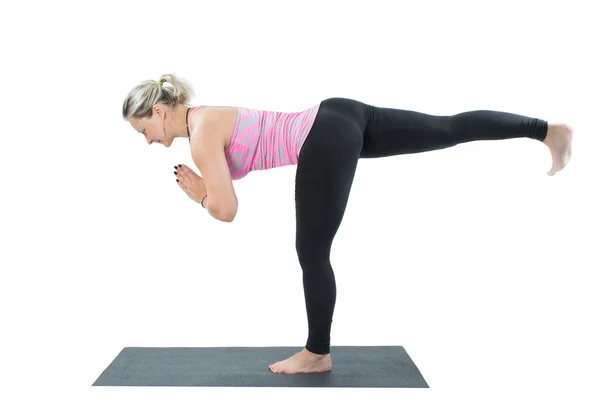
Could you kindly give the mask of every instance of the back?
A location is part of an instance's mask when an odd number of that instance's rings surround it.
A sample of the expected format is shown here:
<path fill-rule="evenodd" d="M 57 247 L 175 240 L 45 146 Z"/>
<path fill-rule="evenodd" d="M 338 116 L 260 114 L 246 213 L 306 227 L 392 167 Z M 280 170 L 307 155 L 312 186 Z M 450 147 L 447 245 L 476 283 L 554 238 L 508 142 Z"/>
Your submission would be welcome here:
<path fill-rule="evenodd" d="M 315 120 L 320 104 L 307 110 L 291 113 L 259 110 L 241 107 L 237 107 L 237 118 L 231 140 L 225 150 L 225 154 L 231 175 L 233 180 L 241 179 L 253 170 L 263 170 L 277 167 L 297 164 L 300 150 Z M 205 106 L 200 106 L 193 109 L 192 113 L 198 109 Z"/>

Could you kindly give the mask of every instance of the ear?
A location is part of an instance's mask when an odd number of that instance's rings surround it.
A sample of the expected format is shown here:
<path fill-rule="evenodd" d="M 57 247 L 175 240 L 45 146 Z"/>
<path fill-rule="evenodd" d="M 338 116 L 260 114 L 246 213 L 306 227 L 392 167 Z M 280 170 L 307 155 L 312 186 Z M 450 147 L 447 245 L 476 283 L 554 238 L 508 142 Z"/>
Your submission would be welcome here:
<path fill-rule="evenodd" d="M 159 105 L 157 104 L 153 106 L 153 112 L 155 113 L 162 119 L 164 115 L 164 109 Z"/>

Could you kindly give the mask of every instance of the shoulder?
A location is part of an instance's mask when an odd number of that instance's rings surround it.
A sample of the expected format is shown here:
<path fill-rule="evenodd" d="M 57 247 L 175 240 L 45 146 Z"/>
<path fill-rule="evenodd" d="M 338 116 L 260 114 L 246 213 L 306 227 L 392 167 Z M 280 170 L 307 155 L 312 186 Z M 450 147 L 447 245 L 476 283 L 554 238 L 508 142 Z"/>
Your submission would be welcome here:
<path fill-rule="evenodd" d="M 202 107 L 195 110 L 192 110 L 192 114 L 190 118 L 190 123 L 191 127 L 190 127 L 192 131 L 197 132 L 208 122 L 214 121 L 216 120 L 215 109 L 207 106 L 206 107 Z"/>
<path fill-rule="evenodd" d="M 211 147 L 215 145 L 221 149 L 225 150 L 229 143 L 233 134 L 239 115 L 239 107 L 213 106 L 208 106 L 197 110 L 192 116 L 192 123 L 191 142 L 204 143 L 208 141 L 207 147 Z"/>
<path fill-rule="evenodd" d="M 192 127 L 190 133 L 191 138 L 190 142 L 202 145 L 215 145 L 220 146 L 222 141 L 222 136 L 220 133 L 220 126 L 222 118 L 219 112 L 220 110 L 210 107 L 202 107 L 193 113 L 190 123 Z"/>
<path fill-rule="evenodd" d="M 193 114 L 191 118 L 192 124 L 194 126 L 200 125 L 204 123 L 208 123 L 215 124 L 219 122 L 230 119 L 230 117 L 238 112 L 237 107 L 224 107 L 210 106 L 206 106 L 196 110 Z"/>

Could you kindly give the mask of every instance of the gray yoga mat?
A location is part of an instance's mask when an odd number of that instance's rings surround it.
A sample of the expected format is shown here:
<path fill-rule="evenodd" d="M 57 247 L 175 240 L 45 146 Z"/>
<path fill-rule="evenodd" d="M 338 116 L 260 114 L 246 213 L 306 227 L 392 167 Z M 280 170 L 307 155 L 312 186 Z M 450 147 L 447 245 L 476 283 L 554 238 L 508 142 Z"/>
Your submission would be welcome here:
<path fill-rule="evenodd" d="M 425 388 L 429 387 L 419 371 L 402 346 L 331 346 L 332 371 L 324 373 L 298 374 L 275 374 L 269 368 L 269 364 L 286 359 L 302 350 L 302 347 L 220 347 L 198 348 L 166 347 L 125 347 L 97 379 L 92 386 L 181 386 L 260 387 L 368 387 L 395 388 Z"/>

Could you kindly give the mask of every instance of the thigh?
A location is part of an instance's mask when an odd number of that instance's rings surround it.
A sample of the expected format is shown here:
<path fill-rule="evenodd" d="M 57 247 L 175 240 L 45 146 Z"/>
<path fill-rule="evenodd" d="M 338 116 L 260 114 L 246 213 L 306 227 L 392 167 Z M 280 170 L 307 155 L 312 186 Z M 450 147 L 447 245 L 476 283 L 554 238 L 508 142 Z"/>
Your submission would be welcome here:
<path fill-rule="evenodd" d="M 299 154 L 295 186 L 296 220 L 296 244 L 300 257 L 315 257 L 328 259 L 332 242 L 344 215 L 362 146 L 362 132 L 353 121 L 327 108 L 321 108 Z"/>
<path fill-rule="evenodd" d="M 373 107 L 372 117 L 369 121 L 365 132 L 363 152 L 360 158 L 375 158 L 428 151 L 452 146 L 456 144 L 456 138 L 449 133 L 449 116 L 439 116 L 401 109 L 378 107 Z"/>

